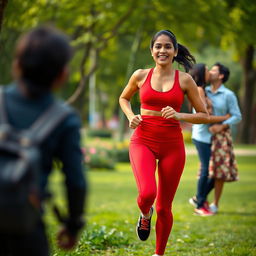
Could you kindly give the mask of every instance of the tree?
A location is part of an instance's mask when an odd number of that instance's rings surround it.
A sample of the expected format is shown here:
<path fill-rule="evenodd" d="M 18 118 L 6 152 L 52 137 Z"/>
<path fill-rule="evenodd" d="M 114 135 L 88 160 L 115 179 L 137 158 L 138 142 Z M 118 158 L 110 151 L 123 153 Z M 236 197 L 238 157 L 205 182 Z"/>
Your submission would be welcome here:
<path fill-rule="evenodd" d="M 70 97 L 71 90 L 69 90 L 68 102 L 75 103 L 81 111 L 84 107 L 86 101 L 85 96 L 85 85 L 89 78 L 97 69 L 99 56 L 102 51 L 105 51 L 110 42 L 118 33 L 123 24 L 131 15 L 135 8 L 135 0 L 133 0 L 126 4 L 116 0 L 109 1 L 103 0 L 86 1 L 81 3 L 81 0 L 75 0 L 71 2 L 66 0 L 54 1 L 33 0 L 27 1 L 18 0 L 15 3 L 11 3 L 8 9 L 8 15 L 7 24 L 2 41 L 5 46 L 5 50 L 6 56 L 0 60 L 0 66 L 2 70 L 10 70 L 11 57 L 11 51 L 18 36 L 28 29 L 37 25 L 44 23 L 48 23 L 53 24 L 59 28 L 63 29 L 71 37 L 74 50 L 74 57 L 72 63 L 71 81 L 73 92 Z M 96 54 L 96 61 L 92 66 L 89 56 L 92 49 Z M 7 76 L 3 80 L 9 81 L 10 76 L 10 72 L 1 72 Z M 74 84 L 78 84 L 77 88 Z M 18 9 L 17 13 L 15 7 Z"/>
<path fill-rule="evenodd" d="M 124 14 L 118 17 L 109 29 L 108 26 L 102 26 L 102 22 L 99 17 L 102 15 L 100 11 L 97 11 L 94 2 L 91 7 L 90 12 L 92 23 L 82 28 L 83 31 L 86 31 L 86 33 L 82 33 L 82 39 L 79 36 L 74 40 L 79 41 L 77 47 L 84 47 L 84 52 L 83 57 L 80 66 L 80 70 L 81 78 L 79 84 L 74 93 L 68 100 L 69 103 L 74 103 L 82 93 L 85 87 L 86 82 L 92 74 L 97 68 L 97 62 L 99 55 L 100 51 L 102 51 L 107 45 L 110 39 L 112 39 L 117 33 L 120 27 L 124 22 L 131 14 L 134 8 L 135 1 L 134 0 Z M 92 49 L 95 51 L 96 56 L 96 60 L 94 65 L 86 65 L 89 60 L 89 54 Z M 105 23 L 107 19 L 106 16 L 103 22 Z M 86 36 L 87 36 L 85 40 L 82 40 Z M 88 68 L 88 71 L 85 70 Z"/>
<path fill-rule="evenodd" d="M 137 1 L 103 0 L 90 0 L 86 1 L 74 0 L 16 0 L 9 1 L 5 11 L 5 19 L 0 38 L 1 51 L 0 66 L 1 71 L 0 83 L 8 83 L 11 77 L 10 70 L 14 42 L 22 33 L 39 24 L 50 23 L 61 29 L 70 36 L 74 50 L 74 56 L 71 63 L 69 86 L 62 91 L 62 95 L 76 106 L 83 116 L 87 112 L 89 96 L 86 84 L 90 75 L 96 72 L 97 78 L 97 89 L 107 95 L 108 100 L 102 108 L 109 115 L 118 109 L 118 97 L 122 88 L 127 81 L 128 65 L 133 71 L 139 68 L 147 67 L 153 64 L 149 52 L 149 42 L 152 35 L 160 29 L 170 29 L 175 33 L 179 42 L 186 45 L 192 53 L 199 53 L 211 46 L 234 51 L 234 59 L 241 64 L 243 72 L 243 82 L 241 86 L 243 92 L 242 108 L 243 112 L 242 133 L 242 142 L 251 142 L 254 136 L 252 130 L 256 130 L 256 125 L 253 126 L 251 121 L 254 116 L 250 117 L 254 103 L 255 85 L 255 35 L 254 30 L 256 26 L 255 13 L 256 6 L 249 0 L 210 0 L 206 2 L 199 0 L 192 1 L 184 0 L 157 0 L 151 1 L 143 0 Z M 143 18 L 147 19 L 141 32 L 138 48 L 133 55 L 132 68 L 129 62 L 131 48 L 140 23 Z M 92 50 L 96 50 L 96 62 L 93 66 L 88 55 Z"/>
<path fill-rule="evenodd" d="M 235 51 L 237 58 L 240 63 L 243 71 L 242 90 L 243 88 L 242 107 L 243 119 L 241 129 L 240 138 L 241 142 L 246 143 L 256 143 L 256 136 L 255 132 L 256 128 L 256 120 L 254 110 L 256 102 L 254 102 L 255 91 L 256 83 L 256 72 L 255 59 L 256 37 L 255 33 L 256 21 L 255 19 L 256 15 L 256 5 L 252 2 L 248 0 L 239 0 L 237 1 L 227 1 L 227 10 L 229 14 L 229 23 L 230 25 L 225 35 L 223 35 L 223 44 L 228 46 L 233 45 L 235 46 Z"/>
<path fill-rule="evenodd" d="M 8 0 L 0 0 L 0 31 L 1 31 L 4 14 L 4 11 L 8 3 Z"/>

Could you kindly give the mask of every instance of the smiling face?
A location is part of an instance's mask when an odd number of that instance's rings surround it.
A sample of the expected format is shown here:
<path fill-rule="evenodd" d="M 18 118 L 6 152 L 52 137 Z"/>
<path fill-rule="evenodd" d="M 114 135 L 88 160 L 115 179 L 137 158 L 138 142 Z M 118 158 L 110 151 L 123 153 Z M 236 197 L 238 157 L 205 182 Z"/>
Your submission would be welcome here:
<path fill-rule="evenodd" d="M 167 65 L 171 63 L 172 63 L 174 57 L 177 56 L 177 50 L 175 50 L 172 40 L 166 35 L 162 34 L 156 39 L 151 49 L 151 53 L 156 64 L 163 65 Z"/>

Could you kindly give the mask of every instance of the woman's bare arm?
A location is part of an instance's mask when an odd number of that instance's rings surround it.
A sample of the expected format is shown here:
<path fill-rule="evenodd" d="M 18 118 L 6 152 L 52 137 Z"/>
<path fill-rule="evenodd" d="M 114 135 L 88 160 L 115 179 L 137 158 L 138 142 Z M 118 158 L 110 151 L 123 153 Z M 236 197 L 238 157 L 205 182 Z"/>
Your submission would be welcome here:
<path fill-rule="evenodd" d="M 130 78 L 128 83 L 121 94 L 119 98 L 119 103 L 121 107 L 121 108 L 129 121 L 129 127 L 135 129 L 139 124 L 142 120 L 141 116 L 139 115 L 135 115 L 131 108 L 130 101 L 134 94 L 139 90 L 139 86 L 140 82 L 144 79 L 148 71 L 144 70 L 140 70 L 142 69 L 135 71 L 131 77 Z"/>

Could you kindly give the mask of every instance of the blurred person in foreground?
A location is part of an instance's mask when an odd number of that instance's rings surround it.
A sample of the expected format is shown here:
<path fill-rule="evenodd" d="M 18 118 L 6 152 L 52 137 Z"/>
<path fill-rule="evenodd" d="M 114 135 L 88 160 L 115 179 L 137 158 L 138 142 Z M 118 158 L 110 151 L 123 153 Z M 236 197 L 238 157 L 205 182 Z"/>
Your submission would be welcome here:
<path fill-rule="evenodd" d="M 13 72 L 15 79 L 14 83 L 4 89 L 5 108 L 7 113 L 9 123 L 17 130 L 27 129 L 45 111 L 56 101 L 52 92 L 63 85 L 68 76 L 68 69 L 67 65 L 71 57 L 71 49 L 67 37 L 62 33 L 51 27 L 42 26 L 32 30 L 21 37 L 17 44 L 15 55 L 13 62 Z M 84 175 L 82 169 L 82 153 L 80 147 L 80 130 L 81 124 L 80 119 L 73 109 L 69 107 L 71 111 L 58 125 L 40 145 L 40 149 L 42 158 L 41 162 L 40 185 L 40 194 L 43 200 L 47 187 L 48 177 L 53 168 L 52 163 L 54 158 L 60 159 L 62 166 L 62 171 L 65 177 L 65 182 L 66 194 L 68 202 L 68 216 L 59 231 L 57 237 L 57 241 L 60 248 L 68 250 L 74 248 L 78 238 L 78 234 L 83 226 L 83 215 L 86 192 L 86 184 Z M 19 235 L 5 234 L 0 232 L 0 255 L 49 256 L 50 252 L 43 221 L 42 215 L 35 228 L 31 232 Z"/>
<path fill-rule="evenodd" d="M 196 207 L 195 209 L 195 213 L 201 216 L 210 216 L 217 213 L 219 202 L 223 188 L 224 181 L 233 181 L 237 180 L 237 168 L 235 158 L 233 151 L 233 145 L 230 126 L 238 123 L 241 119 L 241 114 L 235 94 L 224 86 L 224 84 L 228 79 L 230 74 L 229 69 L 220 63 L 215 63 L 209 72 L 204 64 L 196 64 L 190 72 L 197 84 L 200 95 L 207 107 L 210 113 L 214 115 L 209 118 L 216 124 L 210 125 L 203 124 L 193 125 L 192 132 L 192 136 L 193 142 L 196 146 L 201 164 L 196 196 L 189 199 L 190 204 Z M 210 192 L 214 187 L 214 200 L 212 204 L 208 205 L 207 197 Z M 211 82 L 210 86 L 205 87 L 207 82 Z"/>

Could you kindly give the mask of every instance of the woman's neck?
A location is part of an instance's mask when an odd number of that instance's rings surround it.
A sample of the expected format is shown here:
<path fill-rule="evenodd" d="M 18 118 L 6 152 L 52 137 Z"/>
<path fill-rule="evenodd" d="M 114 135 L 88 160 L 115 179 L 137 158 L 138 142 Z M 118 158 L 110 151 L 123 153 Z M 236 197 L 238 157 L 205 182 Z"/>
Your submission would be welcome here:
<path fill-rule="evenodd" d="M 156 63 L 156 66 L 154 70 L 154 74 L 155 73 L 161 76 L 162 75 L 170 75 L 172 74 L 174 69 L 173 70 L 172 64 L 163 66 L 161 65 L 157 65 Z"/>

